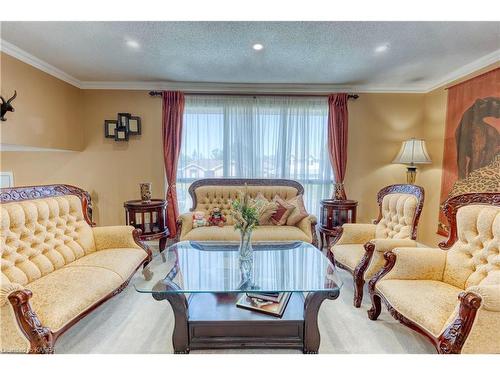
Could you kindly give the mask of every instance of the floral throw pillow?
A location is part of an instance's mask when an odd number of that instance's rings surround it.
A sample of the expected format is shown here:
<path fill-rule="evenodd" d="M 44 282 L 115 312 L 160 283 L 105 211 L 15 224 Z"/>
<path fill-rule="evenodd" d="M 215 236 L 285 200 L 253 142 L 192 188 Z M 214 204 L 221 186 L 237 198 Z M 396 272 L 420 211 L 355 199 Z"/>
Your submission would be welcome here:
<path fill-rule="evenodd" d="M 273 199 L 273 201 L 277 206 L 276 212 L 271 216 L 271 222 L 276 225 L 281 226 L 286 224 L 289 216 L 295 208 L 295 206 L 286 201 L 277 195 Z"/>
<path fill-rule="evenodd" d="M 256 204 L 260 207 L 266 207 L 268 208 L 263 210 L 262 209 L 263 213 L 259 219 L 259 225 L 270 225 L 272 224 L 271 219 L 272 215 L 274 215 L 277 209 L 277 207 L 276 203 L 268 201 L 260 191 L 255 198 L 255 200 Z"/>
<path fill-rule="evenodd" d="M 287 202 L 291 204 L 295 207 L 294 208 L 290 214 L 287 219 L 286 224 L 290 226 L 294 226 L 303 219 L 308 216 L 308 214 L 305 208 L 305 207 L 302 194 L 301 194 L 287 201 Z"/>

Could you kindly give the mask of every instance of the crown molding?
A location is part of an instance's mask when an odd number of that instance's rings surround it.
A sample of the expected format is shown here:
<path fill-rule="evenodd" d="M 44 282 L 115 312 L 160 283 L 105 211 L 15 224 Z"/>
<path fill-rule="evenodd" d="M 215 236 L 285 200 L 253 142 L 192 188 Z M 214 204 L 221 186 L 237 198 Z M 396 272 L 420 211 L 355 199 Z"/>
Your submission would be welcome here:
<path fill-rule="evenodd" d="M 446 85 L 476 71 L 500 61 L 500 49 L 482 57 L 436 80 L 430 85 L 387 86 L 377 85 L 355 85 L 347 86 L 327 84 L 283 84 L 223 83 L 163 81 L 81 81 L 50 64 L 38 58 L 7 41 L 0 39 L 0 50 L 30 65 L 80 89 L 93 90 L 177 90 L 186 92 L 229 93 L 272 94 L 307 94 L 316 95 L 337 92 L 374 93 L 403 93 L 424 94 Z"/>
<path fill-rule="evenodd" d="M 81 81 L 63 71 L 48 63 L 40 59 L 16 46 L 0 38 L 0 51 L 4 52 L 9 55 L 18 59 L 44 72 L 53 76 L 78 88 L 81 88 Z"/>
<path fill-rule="evenodd" d="M 490 65 L 500 62 L 500 49 L 497 50 L 478 59 L 470 63 L 465 65 L 458 69 L 451 72 L 445 76 L 437 80 L 431 85 L 428 87 L 426 92 L 430 92 L 434 90 L 449 84 Z"/>
<path fill-rule="evenodd" d="M 83 81 L 81 89 L 106 90 L 106 89 L 115 90 L 177 90 L 189 93 L 234 93 L 259 94 L 306 94 L 317 95 L 335 92 L 378 93 L 424 93 L 426 88 L 422 86 L 404 87 L 399 87 L 360 85 L 346 86 L 323 84 L 262 84 L 240 83 L 220 83 L 157 81 L 146 82 L 142 81 L 134 82 L 116 82 L 94 81 Z"/>

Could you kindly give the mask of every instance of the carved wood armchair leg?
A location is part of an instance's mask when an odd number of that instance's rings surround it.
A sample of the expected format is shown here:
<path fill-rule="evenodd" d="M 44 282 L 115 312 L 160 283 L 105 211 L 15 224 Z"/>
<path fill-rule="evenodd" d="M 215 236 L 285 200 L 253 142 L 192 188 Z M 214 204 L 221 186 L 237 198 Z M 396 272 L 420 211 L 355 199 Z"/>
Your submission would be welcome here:
<path fill-rule="evenodd" d="M 481 297 L 474 293 L 470 292 L 462 292 L 459 296 L 460 305 L 458 313 L 455 319 L 445 330 L 438 339 L 437 344 L 437 349 L 440 354 L 459 354 L 471 330 L 477 311 L 481 304 Z"/>
<path fill-rule="evenodd" d="M 354 294 L 353 303 L 354 307 L 358 308 L 360 307 L 362 302 L 363 296 L 364 281 L 362 275 L 360 277 L 355 274 L 354 275 Z"/>
<path fill-rule="evenodd" d="M 365 283 L 364 278 L 365 272 L 369 265 L 372 258 L 375 247 L 373 243 L 369 242 L 364 245 L 365 253 L 363 257 L 360 262 L 355 269 L 353 274 L 354 282 L 354 298 L 353 303 L 356 308 L 358 308 L 361 306 L 363 295 L 363 288 Z"/>
<path fill-rule="evenodd" d="M 384 256 L 386 263 L 384 267 L 369 281 L 368 285 L 368 289 L 370 296 L 372 306 L 367 312 L 369 320 L 376 320 L 379 316 L 381 312 L 381 298 L 377 293 L 375 288 L 378 281 L 389 272 L 394 267 L 396 260 L 396 255 L 390 251 L 386 253 L 385 252 Z"/>
<path fill-rule="evenodd" d="M 36 314 L 32 309 L 29 300 L 32 296 L 32 292 L 29 290 L 20 290 L 12 293 L 7 297 L 12 306 L 18 323 L 21 330 L 30 343 L 30 353 L 35 354 L 54 354 L 54 338 L 52 333 L 49 328 L 43 326 Z"/>
<path fill-rule="evenodd" d="M 370 296 L 372 304 L 371 308 L 367 311 L 368 317 L 371 320 L 377 320 L 381 312 L 381 298 L 376 294 L 371 294 Z"/>

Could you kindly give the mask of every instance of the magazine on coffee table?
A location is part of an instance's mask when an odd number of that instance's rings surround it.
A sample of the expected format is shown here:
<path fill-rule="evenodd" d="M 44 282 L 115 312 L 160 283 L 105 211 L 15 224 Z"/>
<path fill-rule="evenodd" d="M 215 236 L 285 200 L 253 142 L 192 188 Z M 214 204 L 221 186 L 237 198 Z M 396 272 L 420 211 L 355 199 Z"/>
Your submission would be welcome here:
<path fill-rule="evenodd" d="M 271 301 L 252 297 L 247 294 L 243 294 L 236 304 L 237 307 L 270 315 L 280 318 L 282 317 L 287 305 L 291 295 L 291 293 L 279 293 L 278 302 Z"/>

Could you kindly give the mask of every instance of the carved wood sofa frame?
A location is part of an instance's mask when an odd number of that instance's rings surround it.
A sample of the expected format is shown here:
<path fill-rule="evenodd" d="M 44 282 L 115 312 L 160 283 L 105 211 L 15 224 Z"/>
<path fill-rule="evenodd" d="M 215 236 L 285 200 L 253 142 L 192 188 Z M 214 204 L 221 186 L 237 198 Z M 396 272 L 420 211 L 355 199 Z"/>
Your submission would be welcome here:
<path fill-rule="evenodd" d="M 53 332 L 48 328 L 43 326 L 36 313 L 31 307 L 29 301 L 32 296 L 32 292 L 27 289 L 13 292 L 7 297 L 12 306 L 18 323 L 21 330 L 30 343 L 30 354 L 53 354 L 56 340 L 71 327 L 84 317 L 111 298 L 124 290 L 128 284 L 133 274 L 128 279 L 116 289 L 89 307 L 57 331 Z M 63 184 L 55 185 L 26 186 L 0 189 L 0 203 L 5 203 L 46 198 L 51 197 L 70 195 L 75 195 L 81 200 L 83 213 L 85 221 L 91 226 L 96 226 L 92 219 L 92 205 L 89 193 L 77 187 Z M 134 229 L 132 234 L 135 243 L 143 249 L 149 256 L 137 267 L 135 271 L 142 266 L 146 266 L 152 259 L 152 253 L 148 246 L 139 239 L 141 233 L 141 229 Z"/>
<path fill-rule="evenodd" d="M 304 194 L 304 188 L 298 181 L 287 179 L 256 179 L 234 178 L 207 178 L 194 181 L 189 187 L 188 191 L 192 199 L 192 206 L 189 211 L 193 212 L 197 205 L 197 200 L 195 191 L 198 187 L 205 186 L 244 186 L 245 184 L 249 186 L 286 186 L 296 188 L 298 195 Z M 318 240 L 316 230 L 316 223 L 311 223 L 312 241 L 313 246 L 318 247 Z M 182 227 L 182 222 L 179 218 L 177 221 L 177 233 L 175 241 L 178 242 Z"/>
<path fill-rule="evenodd" d="M 477 294 L 470 292 L 463 292 L 459 294 L 458 299 L 460 304 L 457 315 L 440 336 L 436 338 L 430 334 L 418 324 L 407 318 L 393 307 L 381 294 L 376 291 L 376 283 L 383 277 L 392 270 L 396 262 L 396 254 L 391 251 L 383 254 L 387 264 L 370 280 L 368 288 L 370 295 L 372 306 L 368 311 L 368 318 L 375 321 L 381 313 L 381 302 L 383 302 L 391 315 L 402 324 L 412 329 L 426 337 L 434 346 L 436 350 L 439 354 L 460 354 L 462 348 L 472 327 L 477 311 L 481 305 L 482 298 Z M 449 226 L 449 234 L 447 239 L 437 245 L 444 250 L 448 250 L 457 241 L 457 230 L 456 215 L 459 208 L 468 205 L 478 204 L 500 206 L 500 193 L 469 193 L 450 198 L 444 203 L 442 209 L 447 219 Z"/>
<path fill-rule="evenodd" d="M 411 240 L 416 240 L 419 219 L 423 208 L 424 198 L 425 196 L 424 189 L 420 186 L 408 184 L 395 184 L 384 187 L 377 193 L 377 201 L 379 208 L 378 218 L 372 223 L 377 224 L 382 218 L 382 202 L 385 196 L 389 194 L 399 193 L 402 194 L 412 194 L 418 199 L 413 221 L 413 227 L 411 235 Z M 360 262 L 353 271 L 335 260 L 331 251 L 327 251 L 331 261 L 337 266 L 351 273 L 353 277 L 354 287 L 354 294 L 353 305 L 358 309 L 361 305 L 363 294 L 363 290 L 365 282 L 364 275 L 370 263 L 374 253 L 375 248 L 375 244 L 371 242 L 368 242 L 364 244 L 365 253 Z"/>

